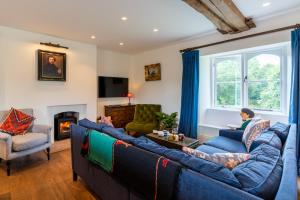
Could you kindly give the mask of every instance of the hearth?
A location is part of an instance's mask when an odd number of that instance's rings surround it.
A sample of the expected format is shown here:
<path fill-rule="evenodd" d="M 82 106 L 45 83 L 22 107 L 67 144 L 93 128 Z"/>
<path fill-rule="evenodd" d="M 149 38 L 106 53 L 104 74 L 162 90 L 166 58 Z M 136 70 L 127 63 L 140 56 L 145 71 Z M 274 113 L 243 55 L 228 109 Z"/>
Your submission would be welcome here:
<path fill-rule="evenodd" d="M 56 114 L 54 117 L 54 130 L 55 140 L 60 140 L 68 138 L 70 138 L 71 128 L 70 130 L 70 125 L 73 123 L 77 124 L 77 122 L 79 118 L 79 114 L 78 112 L 68 111 L 69 112 L 64 112 Z"/>

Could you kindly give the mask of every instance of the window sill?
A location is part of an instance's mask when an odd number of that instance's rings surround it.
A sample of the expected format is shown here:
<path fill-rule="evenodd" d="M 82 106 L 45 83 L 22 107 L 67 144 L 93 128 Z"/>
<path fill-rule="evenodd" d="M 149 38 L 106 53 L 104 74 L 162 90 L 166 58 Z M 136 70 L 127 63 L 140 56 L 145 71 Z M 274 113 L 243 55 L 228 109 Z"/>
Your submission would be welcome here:
<path fill-rule="evenodd" d="M 258 110 L 254 110 L 255 114 L 270 115 L 275 116 L 288 117 L 288 115 L 284 114 L 286 113 L 278 112 L 266 111 Z M 238 108 L 208 108 L 208 110 L 224 111 L 235 112 L 236 112 L 240 113 L 240 109 Z"/>
<path fill-rule="evenodd" d="M 227 127 L 217 126 L 209 124 L 198 124 L 199 127 L 203 127 L 216 129 L 220 129 L 229 128 Z"/>

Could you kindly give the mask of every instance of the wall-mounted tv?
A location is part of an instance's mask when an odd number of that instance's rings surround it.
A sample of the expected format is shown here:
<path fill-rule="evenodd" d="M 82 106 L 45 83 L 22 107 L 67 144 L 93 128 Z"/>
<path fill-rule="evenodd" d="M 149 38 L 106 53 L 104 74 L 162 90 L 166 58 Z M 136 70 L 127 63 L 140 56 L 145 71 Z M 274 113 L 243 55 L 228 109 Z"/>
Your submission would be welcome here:
<path fill-rule="evenodd" d="M 109 77 L 99 76 L 98 79 L 98 96 L 99 98 L 114 97 L 127 97 L 128 91 L 128 78 L 114 77 Z"/>

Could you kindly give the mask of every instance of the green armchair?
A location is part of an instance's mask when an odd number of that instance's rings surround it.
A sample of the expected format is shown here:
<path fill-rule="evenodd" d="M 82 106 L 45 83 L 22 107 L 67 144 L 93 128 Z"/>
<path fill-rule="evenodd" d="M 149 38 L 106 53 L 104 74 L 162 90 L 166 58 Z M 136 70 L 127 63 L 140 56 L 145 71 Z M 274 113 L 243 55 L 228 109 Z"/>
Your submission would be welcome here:
<path fill-rule="evenodd" d="M 127 133 L 134 136 L 151 133 L 154 129 L 158 129 L 159 127 L 159 123 L 157 119 L 156 118 L 156 112 L 160 112 L 161 110 L 161 105 L 149 104 L 137 104 L 135 108 L 135 112 L 133 121 L 127 124 L 125 128 L 126 128 Z"/>

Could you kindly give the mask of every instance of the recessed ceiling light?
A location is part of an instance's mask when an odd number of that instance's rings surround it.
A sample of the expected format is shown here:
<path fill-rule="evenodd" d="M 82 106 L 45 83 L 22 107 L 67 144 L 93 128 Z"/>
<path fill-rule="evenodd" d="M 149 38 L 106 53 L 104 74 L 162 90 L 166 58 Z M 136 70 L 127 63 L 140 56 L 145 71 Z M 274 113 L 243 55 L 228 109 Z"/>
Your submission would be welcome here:
<path fill-rule="evenodd" d="M 129 19 L 125 16 L 120 19 L 124 21 L 125 21 Z"/>
<path fill-rule="evenodd" d="M 263 7 L 267 7 L 271 5 L 271 3 L 270 2 L 266 2 L 262 4 Z"/>
<path fill-rule="evenodd" d="M 96 37 L 97 36 L 93 35 L 92 34 L 91 39 L 96 39 Z"/>
<path fill-rule="evenodd" d="M 155 29 L 154 27 L 153 32 L 158 32 L 160 30 L 156 28 Z"/>
<path fill-rule="evenodd" d="M 122 42 L 119 43 L 120 46 L 124 46 L 124 43 Z"/>

